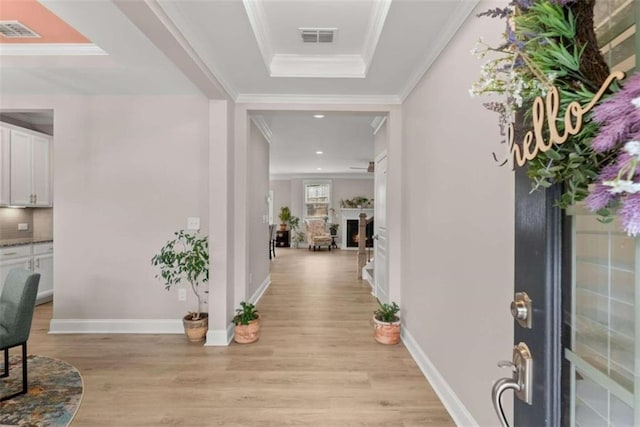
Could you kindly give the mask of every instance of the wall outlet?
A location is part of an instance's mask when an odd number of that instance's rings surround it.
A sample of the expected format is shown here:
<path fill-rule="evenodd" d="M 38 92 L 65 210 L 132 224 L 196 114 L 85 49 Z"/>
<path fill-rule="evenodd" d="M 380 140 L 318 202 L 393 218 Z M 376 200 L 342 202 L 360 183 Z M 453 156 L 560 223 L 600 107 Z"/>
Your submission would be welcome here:
<path fill-rule="evenodd" d="M 187 297 L 187 290 L 184 288 L 180 288 L 178 291 L 178 300 L 181 301 L 186 301 Z"/>
<path fill-rule="evenodd" d="M 188 217 L 187 220 L 187 229 L 190 230 L 199 230 L 200 228 L 200 217 Z"/>
<path fill-rule="evenodd" d="M 21 231 L 25 231 L 29 229 L 28 223 L 18 223 L 18 230 Z"/>

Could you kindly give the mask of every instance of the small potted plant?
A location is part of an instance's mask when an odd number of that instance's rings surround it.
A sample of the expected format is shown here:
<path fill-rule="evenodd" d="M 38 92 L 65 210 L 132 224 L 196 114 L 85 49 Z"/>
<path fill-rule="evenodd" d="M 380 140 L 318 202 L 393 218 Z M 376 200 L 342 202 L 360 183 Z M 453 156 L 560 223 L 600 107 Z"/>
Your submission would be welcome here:
<path fill-rule="evenodd" d="M 282 206 L 280 211 L 279 218 L 281 221 L 280 227 L 281 231 L 285 231 L 287 226 L 291 218 L 291 212 L 289 207 L 287 206 Z"/>
<path fill-rule="evenodd" d="M 260 321 L 258 313 L 254 305 L 243 301 L 240 304 L 241 308 L 236 309 L 236 314 L 233 319 L 233 323 L 235 324 L 234 335 L 234 341 L 238 343 L 251 343 L 256 341 L 259 339 L 260 325 Z"/>
<path fill-rule="evenodd" d="M 300 218 L 296 216 L 292 215 L 290 216 L 289 223 L 292 233 L 291 239 L 293 248 L 298 248 L 299 244 L 305 239 L 305 234 L 299 230 Z"/>
<path fill-rule="evenodd" d="M 400 331 L 401 323 L 398 314 L 400 308 L 394 301 L 390 304 L 380 304 L 380 307 L 374 313 L 373 319 L 374 323 L 374 336 L 376 341 L 382 344 L 397 344 L 400 340 Z"/>
<path fill-rule="evenodd" d="M 202 310 L 205 300 L 204 295 L 207 291 L 198 287 L 202 284 L 207 283 L 209 279 L 209 263 L 208 236 L 201 237 L 196 234 L 190 234 L 182 230 L 174 233 L 175 239 L 168 241 L 161 249 L 159 253 L 153 256 L 151 261 L 152 265 L 160 267 L 160 272 L 155 278 L 163 278 L 165 290 L 170 290 L 172 285 L 177 285 L 184 279 L 188 282 L 198 301 L 198 306 L 196 312 L 189 312 L 182 320 L 188 340 L 195 342 L 204 340 L 208 327 L 208 314 Z"/>
<path fill-rule="evenodd" d="M 330 233 L 332 236 L 336 236 L 337 235 L 337 231 L 339 226 L 339 224 L 335 223 L 331 223 L 329 226 Z"/>

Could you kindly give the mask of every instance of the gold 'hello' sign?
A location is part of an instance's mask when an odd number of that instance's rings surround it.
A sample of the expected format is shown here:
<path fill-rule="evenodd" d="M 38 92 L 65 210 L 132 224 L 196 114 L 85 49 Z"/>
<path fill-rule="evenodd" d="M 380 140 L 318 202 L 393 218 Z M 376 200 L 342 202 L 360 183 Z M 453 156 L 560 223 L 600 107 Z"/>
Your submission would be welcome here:
<path fill-rule="evenodd" d="M 561 136 L 557 127 L 557 120 L 559 113 L 560 99 L 558 89 L 554 87 L 547 93 L 545 98 L 537 97 L 533 100 L 532 111 L 532 129 L 524 135 L 522 145 L 516 144 L 514 140 L 515 136 L 513 123 L 510 124 L 507 133 L 507 156 L 500 164 L 504 165 L 511 155 L 513 162 L 513 169 L 517 165 L 521 167 L 529 160 L 534 159 L 539 152 L 546 152 L 554 145 L 560 145 L 566 142 L 569 137 L 577 134 L 582 128 L 584 116 L 594 107 L 614 81 L 624 79 L 624 73 L 618 71 L 610 74 L 604 82 L 589 104 L 583 107 L 578 102 L 574 101 L 569 104 L 564 114 L 564 131 Z M 548 141 L 543 134 L 545 122 L 545 117 L 548 130 Z"/>

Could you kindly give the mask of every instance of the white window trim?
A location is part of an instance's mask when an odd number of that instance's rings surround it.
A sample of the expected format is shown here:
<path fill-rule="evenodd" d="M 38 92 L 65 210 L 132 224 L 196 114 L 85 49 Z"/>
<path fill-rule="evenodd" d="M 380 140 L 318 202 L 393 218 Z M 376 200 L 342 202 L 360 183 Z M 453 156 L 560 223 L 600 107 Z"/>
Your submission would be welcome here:
<path fill-rule="evenodd" d="M 329 185 L 329 192 L 327 204 L 328 206 L 327 210 L 328 212 L 329 220 L 331 220 L 330 210 L 331 206 L 332 199 L 333 185 L 332 180 L 328 179 L 322 179 L 318 180 L 303 180 L 303 184 L 302 187 L 303 191 L 302 204 L 302 219 L 305 220 L 308 218 L 307 213 L 307 185 Z"/>

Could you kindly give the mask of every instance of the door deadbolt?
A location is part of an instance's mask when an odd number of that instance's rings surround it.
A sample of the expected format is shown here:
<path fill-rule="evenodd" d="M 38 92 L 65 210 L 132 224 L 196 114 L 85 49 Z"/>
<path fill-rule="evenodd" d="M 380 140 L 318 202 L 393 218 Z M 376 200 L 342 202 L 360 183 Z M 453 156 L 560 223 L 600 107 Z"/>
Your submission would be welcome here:
<path fill-rule="evenodd" d="M 512 315 L 519 325 L 525 328 L 532 329 L 532 302 L 526 292 L 517 292 L 515 294 L 514 301 L 511 302 L 510 310 Z"/>

